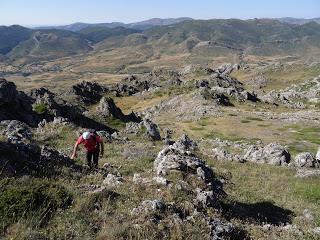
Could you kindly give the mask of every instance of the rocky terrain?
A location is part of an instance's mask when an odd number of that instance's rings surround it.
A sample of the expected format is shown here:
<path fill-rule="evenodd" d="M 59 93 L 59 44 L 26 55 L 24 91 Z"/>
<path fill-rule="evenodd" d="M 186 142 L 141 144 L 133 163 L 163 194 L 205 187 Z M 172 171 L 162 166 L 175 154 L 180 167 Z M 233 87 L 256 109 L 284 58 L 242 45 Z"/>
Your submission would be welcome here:
<path fill-rule="evenodd" d="M 225 23 L 231 28 L 238 24 L 256 29 L 256 23 L 265 28 L 269 21 L 213 21 L 205 28 L 202 22 L 187 20 L 168 27 L 164 21 L 161 27 L 141 29 L 134 33 L 116 29 L 112 34 L 121 32 L 121 46 L 112 45 L 117 38 L 105 29 L 96 30 L 111 38 L 92 47 L 86 45 L 86 50 L 71 57 L 62 56 L 20 64 L 21 55 L 14 62 L 5 60 L 0 66 L 1 77 L 0 82 L 0 239 L 245 239 L 320 239 L 320 190 L 319 186 L 320 168 L 320 64 L 316 61 L 317 51 L 307 57 L 296 50 L 290 57 L 279 50 L 283 47 L 280 42 L 274 56 L 256 51 L 268 49 L 266 41 L 244 51 L 250 41 L 234 42 L 228 45 L 223 44 L 224 38 L 208 40 L 203 34 L 182 36 L 180 30 L 192 30 L 198 25 L 205 29 L 215 29 L 224 32 L 219 25 Z M 105 143 L 105 155 L 99 160 L 99 169 L 91 170 L 86 166 L 83 148 L 75 160 L 70 159 L 74 143 L 86 128 L 95 128 Z M 29 48 L 29 34 L 40 41 L 40 49 L 49 37 L 53 43 L 58 39 L 70 37 L 67 33 L 56 30 L 56 37 L 41 29 L 40 35 L 18 28 L 25 35 L 23 47 Z M 291 33 L 307 34 L 303 25 L 285 27 Z M 155 42 L 162 45 L 151 54 L 141 46 L 146 43 L 155 46 Z M 270 20 L 279 35 L 285 25 Z M 312 47 L 315 39 L 305 37 L 302 43 Z M 72 33 L 72 40 L 82 42 L 80 33 Z M 97 29 L 86 29 L 86 34 L 90 34 Z"/>

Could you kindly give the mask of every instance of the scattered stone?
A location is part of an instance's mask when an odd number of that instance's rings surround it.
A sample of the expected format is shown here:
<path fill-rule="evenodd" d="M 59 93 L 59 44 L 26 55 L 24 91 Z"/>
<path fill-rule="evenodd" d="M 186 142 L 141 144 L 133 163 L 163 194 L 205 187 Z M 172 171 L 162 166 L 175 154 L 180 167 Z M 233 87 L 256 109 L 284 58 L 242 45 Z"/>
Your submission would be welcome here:
<path fill-rule="evenodd" d="M 245 161 L 245 159 L 241 156 L 236 154 L 232 154 L 226 151 L 224 148 L 220 147 L 217 147 L 212 149 L 212 157 L 218 160 L 219 161 L 234 161 L 242 163 L 246 162 Z"/>
<path fill-rule="evenodd" d="M 298 169 L 296 176 L 297 177 L 304 178 L 313 177 L 320 176 L 320 170 L 310 170 L 302 169 Z"/>
<path fill-rule="evenodd" d="M 160 212 L 164 212 L 166 208 L 166 204 L 161 200 L 144 200 L 138 207 L 133 209 L 131 212 L 131 214 L 135 216 L 141 214 L 149 214 L 156 211 L 162 213 Z"/>
<path fill-rule="evenodd" d="M 133 122 L 130 122 L 126 123 L 126 125 L 125 132 L 129 134 L 138 134 L 142 127 L 140 123 Z"/>
<path fill-rule="evenodd" d="M 311 210 L 307 209 L 304 209 L 303 213 L 303 217 L 309 222 L 313 222 L 315 218 L 314 214 Z"/>
<path fill-rule="evenodd" d="M 317 227 L 311 230 L 311 232 L 315 235 L 319 237 L 320 237 L 320 227 Z"/>
<path fill-rule="evenodd" d="M 319 168 L 320 166 L 320 162 L 315 160 L 317 159 L 315 157 L 312 153 L 306 152 L 298 154 L 295 158 L 294 163 L 294 164 L 296 167 L 300 167 L 315 168 Z"/>
<path fill-rule="evenodd" d="M 123 184 L 123 179 L 122 177 L 111 174 L 108 174 L 106 178 L 103 180 L 103 184 L 107 186 L 116 187 L 122 184 Z"/>
<path fill-rule="evenodd" d="M 166 186 L 170 183 L 166 178 L 159 176 L 157 176 L 153 178 L 154 181 L 159 184 Z"/>

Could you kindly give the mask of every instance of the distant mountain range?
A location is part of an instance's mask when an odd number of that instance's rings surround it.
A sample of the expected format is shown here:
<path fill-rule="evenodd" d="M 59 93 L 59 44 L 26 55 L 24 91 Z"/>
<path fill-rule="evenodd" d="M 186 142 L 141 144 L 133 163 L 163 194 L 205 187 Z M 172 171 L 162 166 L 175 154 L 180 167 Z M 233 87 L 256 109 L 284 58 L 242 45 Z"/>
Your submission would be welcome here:
<path fill-rule="evenodd" d="M 70 24 L 71 25 L 55 26 L 47 26 L 37 27 L 37 29 L 59 29 L 77 32 L 89 27 L 109 27 L 107 28 L 122 27 L 129 28 L 139 30 L 143 30 L 156 26 L 161 26 L 170 25 L 178 23 L 189 20 L 192 20 L 192 18 L 183 17 L 181 18 L 168 18 L 164 19 L 158 18 L 154 18 L 147 20 L 139 22 L 131 23 L 126 24 L 121 22 L 101 23 L 79 23 L 81 22 Z"/>
<path fill-rule="evenodd" d="M 244 52 L 254 55 L 282 55 L 305 54 L 309 52 L 320 52 L 320 25 L 314 21 L 298 24 L 286 23 L 290 20 L 254 19 L 250 20 L 228 19 L 200 20 L 191 20 L 187 18 L 177 19 L 153 19 L 137 23 L 123 25 L 119 23 L 101 24 L 75 24 L 66 26 L 62 29 L 30 29 L 16 25 L 8 27 L 0 27 L 0 61 L 8 60 L 17 63 L 22 63 L 53 59 L 92 51 L 119 48 L 132 48 L 146 49 L 154 54 L 175 54 L 188 53 L 210 56 L 229 53 L 237 54 Z"/>
<path fill-rule="evenodd" d="M 298 18 L 284 17 L 286 18 L 279 18 L 275 19 L 285 23 L 296 24 L 300 25 L 308 23 L 313 21 L 319 23 L 320 25 L 320 18 L 314 18 L 310 19 Z"/>

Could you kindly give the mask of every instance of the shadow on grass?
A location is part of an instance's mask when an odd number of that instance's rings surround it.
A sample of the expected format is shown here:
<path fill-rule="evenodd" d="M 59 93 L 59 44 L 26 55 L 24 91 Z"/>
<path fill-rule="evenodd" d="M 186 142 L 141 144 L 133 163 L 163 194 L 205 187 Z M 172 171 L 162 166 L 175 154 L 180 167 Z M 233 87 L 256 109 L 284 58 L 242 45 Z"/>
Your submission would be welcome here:
<path fill-rule="evenodd" d="M 279 207 L 268 201 L 260 202 L 251 204 L 238 202 L 226 203 L 222 204 L 223 211 L 227 218 L 236 218 L 253 223 L 261 224 L 266 223 L 274 225 L 291 224 L 294 214 L 291 210 Z"/>

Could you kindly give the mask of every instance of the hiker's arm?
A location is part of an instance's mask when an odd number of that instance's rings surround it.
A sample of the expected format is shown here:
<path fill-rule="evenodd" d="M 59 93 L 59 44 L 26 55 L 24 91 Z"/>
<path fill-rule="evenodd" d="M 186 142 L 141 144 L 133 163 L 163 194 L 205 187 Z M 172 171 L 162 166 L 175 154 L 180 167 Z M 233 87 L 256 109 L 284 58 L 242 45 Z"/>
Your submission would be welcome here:
<path fill-rule="evenodd" d="M 103 156 L 104 152 L 104 145 L 102 141 L 100 142 L 101 152 L 100 150 L 101 158 Z"/>
<path fill-rule="evenodd" d="M 78 141 L 74 146 L 73 153 L 71 157 L 71 159 L 74 159 L 76 157 L 77 157 L 78 144 L 79 146 Z"/>

